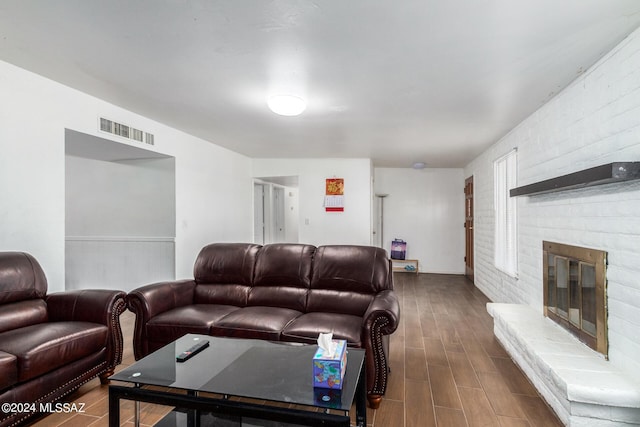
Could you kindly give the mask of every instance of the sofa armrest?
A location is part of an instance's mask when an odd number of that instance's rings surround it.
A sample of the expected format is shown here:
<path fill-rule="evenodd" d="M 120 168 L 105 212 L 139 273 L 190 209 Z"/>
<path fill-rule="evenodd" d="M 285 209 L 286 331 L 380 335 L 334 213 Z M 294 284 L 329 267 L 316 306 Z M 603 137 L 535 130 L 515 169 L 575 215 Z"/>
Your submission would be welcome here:
<path fill-rule="evenodd" d="M 388 357 L 388 335 L 394 332 L 398 326 L 400 313 L 399 302 L 393 290 L 385 290 L 378 293 L 370 304 L 363 317 L 362 340 L 366 353 L 366 362 L 367 390 L 369 401 L 373 408 L 378 407 L 381 397 L 385 393 L 387 384 L 387 375 L 389 370 Z"/>
<path fill-rule="evenodd" d="M 126 307 L 125 303 L 126 293 L 121 291 L 111 290 L 85 289 L 87 290 L 76 290 L 47 294 L 46 301 L 49 321 L 82 321 L 96 323 L 110 326 L 114 319 L 114 316 L 118 317 Z"/>
<path fill-rule="evenodd" d="M 367 332 L 373 327 L 374 323 L 379 322 L 378 318 L 383 317 L 385 320 L 384 325 L 380 331 L 384 336 L 393 333 L 398 326 L 400 313 L 399 303 L 396 295 L 393 290 L 385 290 L 378 293 L 370 304 L 363 317 L 363 326 Z"/>
<path fill-rule="evenodd" d="M 126 308 L 126 292 L 110 290 L 86 289 L 88 290 L 77 290 L 48 294 L 46 299 L 49 321 L 81 321 L 101 324 L 106 326 L 108 330 L 107 347 L 107 371 L 111 372 L 122 361 L 123 347 L 123 339 L 120 321 L 120 316 Z"/>
<path fill-rule="evenodd" d="M 157 315 L 175 308 L 192 304 L 194 299 L 195 281 L 192 279 L 153 283 L 133 290 L 126 296 L 128 309 L 134 313 L 136 317 L 133 335 L 134 353 L 135 360 L 138 360 L 148 354 L 149 350 L 146 333 L 146 325 L 148 321 Z"/>
<path fill-rule="evenodd" d="M 195 281 L 192 279 L 188 280 L 181 280 L 161 282 L 147 285 L 133 290 L 127 296 L 127 304 L 130 310 L 148 320 L 161 313 L 165 312 L 174 308 L 193 304 Z"/>

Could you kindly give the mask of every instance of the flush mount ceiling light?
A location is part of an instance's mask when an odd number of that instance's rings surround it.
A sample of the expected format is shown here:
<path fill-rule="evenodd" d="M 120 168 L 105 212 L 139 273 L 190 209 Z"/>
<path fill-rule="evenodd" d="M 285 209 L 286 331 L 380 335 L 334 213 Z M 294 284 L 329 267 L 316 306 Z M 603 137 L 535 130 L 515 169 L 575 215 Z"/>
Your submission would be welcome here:
<path fill-rule="evenodd" d="M 413 169 L 424 169 L 426 167 L 426 163 L 424 162 L 415 162 L 412 166 Z"/>
<path fill-rule="evenodd" d="M 296 116 L 302 113 L 306 107 L 306 102 L 300 97 L 293 95 L 274 95 L 269 98 L 267 102 L 268 106 L 274 113 L 285 116 Z"/>

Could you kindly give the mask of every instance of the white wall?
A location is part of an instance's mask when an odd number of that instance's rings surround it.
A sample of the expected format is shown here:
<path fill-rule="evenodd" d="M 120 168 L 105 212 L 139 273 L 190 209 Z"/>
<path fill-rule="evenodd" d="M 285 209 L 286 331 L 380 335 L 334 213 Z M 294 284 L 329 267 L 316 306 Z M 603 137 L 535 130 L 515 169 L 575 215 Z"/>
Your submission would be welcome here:
<path fill-rule="evenodd" d="M 289 187 L 285 187 L 285 240 L 288 242 L 299 242 L 299 192 L 298 188 Z"/>
<path fill-rule="evenodd" d="M 173 238 L 149 237 L 111 237 L 107 236 L 95 237 L 83 237 L 75 236 L 66 238 L 65 257 L 65 290 L 84 289 L 108 289 L 121 290 L 127 292 L 146 284 L 169 280 L 175 278 L 175 244 Z"/>
<path fill-rule="evenodd" d="M 0 192 L 2 199 L 0 206 L 0 250 L 16 250 L 31 252 L 42 265 L 49 280 L 49 291 L 64 290 L 65 216 L 65 128 L 104 138 L 106 134 L 98 133 L 98 118 L 102 116 L 153 133 L 155 137 L 155 146 L 144 145 L 144 149 L 150 149 L 176 158 L 176 277 L 191 277 L 196 254 L 205 244 L 216 241 L 250 241 L 252 226 L 252 200 L 251 159 L 212 144 L 6 63 L 0 62 Z M 113 136 L 120 142 L 134 145 L 129 141 Z"/>
<path fill-rule="evenodd" d="M 175 185 L 174 158 L 150 159 L 109 162 L 73 156 L 66 156 L 66 194 L 66 216 L 65 220 L 67 236 L 115 236 L 175 237 Z"/>
<path fill-rule="evenodd" d="M 384 200 L 384 248 L 390 252 L 391 241 L 396 237 L 407 241 L 407 258 L 419 260 L 419 272 L 456 274 L 464 274 L 464 200 L 464 178 L 462 169 L 428 169 L 417 170 L 405 168 L 375 168 L 375 178 L 374 189 L 376 194 L 389 194 Z"/>
<path fill-rule="evenodd" d="M 67 155 L 65 164 L 66 174 L 65 198 L 66 208 L 65 227 L 66 231 L 65 264 L 65 289 L 102 288 L 129 291 L 141 285 L 175 277 L 175 159 L 170 158 L 105 161 Z"/>
<path fill-rule="evenodd" d="M 547 240 L 608 251 L 609 359 L 634 373 L 640 370 L 640 262 L 640 182 L 603 186 L 552 194 L 518 198 L 519 279 L 515 279 L 502 274 L 493 267 L 493 161 L 514 147 L 518 147 L 518 186 L 524 185 L 594 166 L 615 161 L 638 161 L 640 157 L 640 31 L 636 31 L 560 94 L 536 112 L 466 167 L 465 176 L 473 175 L 475 190 L 475 284 L 494 301 L 524 303 L 542 311 L 542 241 Z"/>
<path fill-rule="evenodd" d="M 371 245 L 371 206 L 372 202 L 371 183 L 372 167 L 369 159 L 253 159 L 253 177 L 298 176 L 299 228 L 298 227 L 299 242 L 314 245 L 339 244 Z M 325 179 L 334 178 L 344 178 L 345 194 L 345 212 L 326 212 L 323 206 L 325 193 Z"/>

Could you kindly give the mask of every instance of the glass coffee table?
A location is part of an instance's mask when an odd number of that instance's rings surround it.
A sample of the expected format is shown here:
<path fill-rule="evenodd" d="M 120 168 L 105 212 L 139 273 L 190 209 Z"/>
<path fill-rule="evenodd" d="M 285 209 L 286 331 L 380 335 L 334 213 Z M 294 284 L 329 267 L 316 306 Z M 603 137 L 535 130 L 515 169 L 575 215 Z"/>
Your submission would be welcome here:
<path fill-rule="evenodd" d="M 147 356 L 125 369 L 110 377 L 109 396 L 109 427 L 120 427 L 120 399 L 136 401 L 136 427 L 139 423 L 139 402 L 148 402 L 175 407 L 174 411 L 159 423 L 163 426 L 173 425 L 204 426 L 208 425 L 267 426 L 297 425 L 306 426 L 349 426 L 351 406 L 355 403 L 356 426 L 366 427 L 366 380 L 364 358 L 364 350 L 348 348 L 347 365 L 342 390 L 314 388 L 312 380 L 312 358 L 318 346 L 280 343 L 258 340 L 220 338 L 203 335 L 188 334 Z M 204 340 L 209 341 L 209 346 L 185 362 L 178 363 L 175 358 L 185 350 Z M 117 385 L 112 382 L 123 382 L 129 385 Z"/>

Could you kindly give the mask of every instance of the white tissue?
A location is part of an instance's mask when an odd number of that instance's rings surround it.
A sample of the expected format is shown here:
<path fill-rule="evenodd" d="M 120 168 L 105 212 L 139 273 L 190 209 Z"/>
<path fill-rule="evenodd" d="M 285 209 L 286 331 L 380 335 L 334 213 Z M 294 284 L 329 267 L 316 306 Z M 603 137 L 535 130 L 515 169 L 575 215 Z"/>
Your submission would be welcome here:
<path fill-rule="evenodd" d="M 332 340 L 332 332 L 328 333 L 320 333 L 317 340 L 318 345 L 323 351 L 325 357 L 329 358 L 333 358 L 335 354 L 337 347 L 337 343 Z"/>

